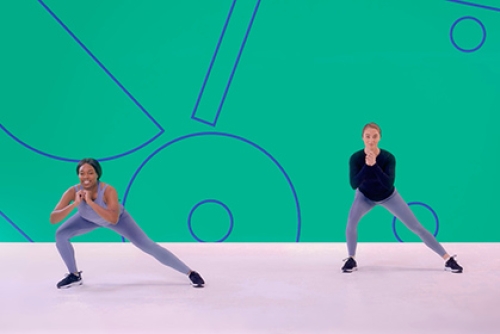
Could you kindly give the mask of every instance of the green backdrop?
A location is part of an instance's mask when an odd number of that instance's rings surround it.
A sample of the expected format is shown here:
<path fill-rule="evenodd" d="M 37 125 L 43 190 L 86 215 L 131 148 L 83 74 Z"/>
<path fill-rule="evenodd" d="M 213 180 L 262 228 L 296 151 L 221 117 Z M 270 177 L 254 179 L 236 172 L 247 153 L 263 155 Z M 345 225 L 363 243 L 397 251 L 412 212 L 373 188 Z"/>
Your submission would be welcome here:
<path fill-rule="evenodd" d="M 496 215 L 500 182 L 498 176 L 500 61 L 500 13 L 489 0 L 474 4 L 443 0 L 425 1 L 216 0 L 212 1 L 114 0 L 21 0 L 0 2 L 0 81 L 1 87 L 0 114 L 0 241 L 53 241 L 56 225 L 49 224 L 49 215 L 64 191 L 78 181 L 75 161 L 88 156 L 100 159 L 104 170 L 102 180 L 115 186 L 128 211 L 155 241 L 215 241 L 238 242 L 296 241 L 309 242 L 344 241 L 345 222 L 354 194 L 348 179 L 348 159 L 353 152 L 362 148 L 361 127 L 372 120 L 382 127 L 381 147 L 391 151 L 397 158 L 396 187 L 424 225 L 445 242 L 500 242 L 500 229 Z M 359 241 L 390 242 L 419 240 L 398 221 L 385 209 L 377 207 L 360 221 Z M 101 229 L 75 239 L 82 241 L 122 241 L 114 232 Z"/>

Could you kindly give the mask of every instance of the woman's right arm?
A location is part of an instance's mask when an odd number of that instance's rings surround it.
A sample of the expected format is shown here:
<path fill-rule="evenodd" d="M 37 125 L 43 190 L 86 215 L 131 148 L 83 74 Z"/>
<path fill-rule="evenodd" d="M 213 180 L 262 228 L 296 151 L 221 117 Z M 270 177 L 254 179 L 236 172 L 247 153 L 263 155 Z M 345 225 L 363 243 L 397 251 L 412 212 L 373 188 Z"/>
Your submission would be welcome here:
<path fill-rule="evenodd" d="M 50 217 L 50 223 L 53 224 L 59 223 L 61 221 L 71 212 L 78 206 L 81 200 L 80 196 L 80 192 L 75 191 L 74 187 L 71 187 L 65 192 L 53 211 L 51 212 Z"/>
<path fill-rule="evenodd" d="M 352 189 L 358 189 L 361 184 L 364 180 L 366 173 L 366 164 L 364 164 L 360 167 L 357 162 L 354 156 L 352 156 L 349 162 L 350 178 L 350 182 Z"/>

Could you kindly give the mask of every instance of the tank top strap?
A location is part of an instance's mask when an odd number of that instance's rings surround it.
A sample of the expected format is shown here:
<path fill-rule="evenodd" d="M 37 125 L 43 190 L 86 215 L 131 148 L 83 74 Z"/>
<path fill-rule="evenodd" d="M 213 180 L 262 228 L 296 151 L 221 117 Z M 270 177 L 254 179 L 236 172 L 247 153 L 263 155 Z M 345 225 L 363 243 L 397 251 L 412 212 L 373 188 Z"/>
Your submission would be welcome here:
<path fill-rule="evenodd" d="M 98 186 L 98 198 L 102 199 L 104 198 L 104 194 L 106 189 L 108 186 L 108 184 L 103 184 L 105 185 L 101 187 L 101 183 L 99 181 Z"/>
<path fill-rule="evenodd" d="M 104 185 L 101 190 L 101 187 L 99 187 L 99 192 L 102 192 L 103 195 L 105 191 L 108 186 L 108 184 L 104 184 Z"/>

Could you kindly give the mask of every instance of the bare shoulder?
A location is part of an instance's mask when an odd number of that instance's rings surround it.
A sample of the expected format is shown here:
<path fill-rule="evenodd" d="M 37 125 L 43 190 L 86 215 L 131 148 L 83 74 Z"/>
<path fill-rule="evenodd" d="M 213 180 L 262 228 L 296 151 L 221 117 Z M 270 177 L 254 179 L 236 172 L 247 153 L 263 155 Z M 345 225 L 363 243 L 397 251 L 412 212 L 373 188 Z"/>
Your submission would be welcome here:
<path fill-rule="evenodd" d="M 63 194 L 68 195 L 72 195 L 74 198 L 74 195 L 76 192 L 78 188 L 79 184 L 71 186 L 65 191 L 65 193 Z"/>
<path fill-rule="evenodd" d="M 100 183 L 101 189 L 105 189 L 104 194 L 106 195 L 110 195 L 117 194 L 117 192 L 115 188 L 111 185 L 103 182 Z"/>
<path fill-rule="evenodd" d="M 100 182 L 100 188 L 103 189 L 105 188 L 106 192 L 109 189 L 114 189 L 112 190 L 116 189 L 111 185 L 107 183 L 103 182 Z"/>
<path fill-rule="evenodd" d="M 104 196 L 104 202 L 108 205 L 108 209 L 115 210 L 117 210 L 117 206 L 119 201 L 118 199 L 118 195 L 116 189 L 112 186 L 108 184 L 104 183 L 100 183 L 103 184 L 102 187 L 105 187 Z"/>

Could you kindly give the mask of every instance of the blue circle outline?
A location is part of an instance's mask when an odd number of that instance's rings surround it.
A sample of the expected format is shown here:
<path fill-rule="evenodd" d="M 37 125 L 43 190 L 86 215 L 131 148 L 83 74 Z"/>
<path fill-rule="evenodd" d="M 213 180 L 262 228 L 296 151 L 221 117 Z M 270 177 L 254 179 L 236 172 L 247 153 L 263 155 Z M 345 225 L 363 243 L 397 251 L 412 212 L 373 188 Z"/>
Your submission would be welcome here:
<path fill-rule="evenodd" d="M 450 39 L 455 48 L 462 52 L 469 53 L 474 52 L 481 48 L 483 45 L 485 41 L 486 37 L 486 30 L 484 24 L 478 19 L 474 17 L 470 16 L 465 16 L 456 20 L 452 25 L 450 31 Z M 477 22 L 480 26 L 482 30 L 483 34 L 481 42 L 474 48 L 470 49 L 465 49 L 458 46 L 454 40 L 453 35 L 453 33 L 454 29 L 459 22 L 466 19 L 469 19 L 474 21 Z"/>
<path fill-rule="evenodd" d="M 438 233 L 439 229 L 439 220 L 437 215 L 435 211 L 428 205 L 422 202 L 410 202 L 409 201 L 408 206 L 415 205 L 419 205 L 424 207 L 430 211 L 433 215 L 434 216 L 436 225 L 434 233 L 433 232 L 434 237 L 436 237 Z M 396 238 L 399 242 L 404 242 L 399 236 L 397 233 L 396 229 L 396 225 L 397 217 L 393 215 L 392 226 L 393 232 Z"/>
<path fill-rule="evenodd" d="M 189 215 L 188 216 L 188 227 L 190 232 L 195 239 L 199 242 L 208 242 L 205 240 L 203 240 L 196 235 L 193 230 L 191 222 L 192 216 L 195 210 L 200 206 L 207 203 L 213 203 L 218 204 L 224 208 L 228 214 L 230 219 L 230 225 L 229 229 L 225 235 L 219 240 L 214 241 L 217 242 L 222 242 L 226 240 L 232 231 L 234 226 L 234 219 L 232 214 L 229 208 L 223 202 L 213 199 L 208 199 L 201 201 L 194 206 L 190 211 Z"/>

